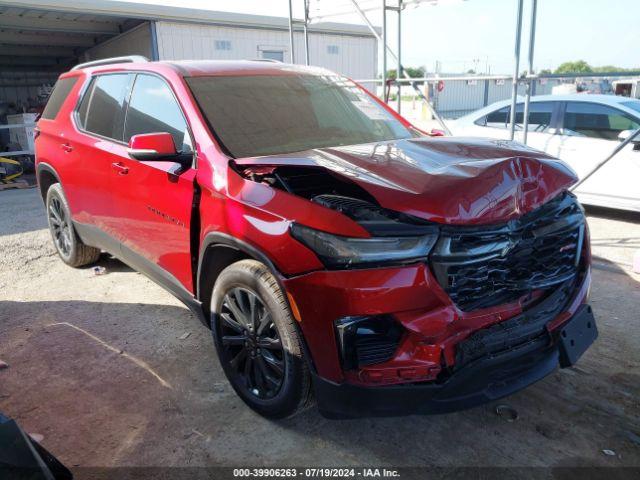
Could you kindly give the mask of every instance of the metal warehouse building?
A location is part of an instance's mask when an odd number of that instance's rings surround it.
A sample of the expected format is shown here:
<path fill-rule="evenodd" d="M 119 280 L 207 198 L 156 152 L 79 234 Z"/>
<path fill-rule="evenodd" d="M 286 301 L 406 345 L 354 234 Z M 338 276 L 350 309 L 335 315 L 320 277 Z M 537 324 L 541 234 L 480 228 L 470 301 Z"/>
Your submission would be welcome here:
<path fill-rule="evenodd" d="M 76 0 L 0 1 L 0 102 L 10 103 L 24 109 L 46 95 L 46 84 L 52 84 L 59 73 L 79 62 L 108 57 L 137 54 L 158 60 L 199 59 L 244 59 L 267 58 L 289 62 L 291 58 L 289 43 L 288 19 L 135 3 L 99 0 Z M 377 40 L 365 26 L 334 23 L 317 23 L 309 27 L 310 64 L 326 67 L 353 78 L 375 78 L 377 71 Z M 304 38 L 301 30 L 296 32 L 294 46 L 296 63 L 304 63 Z"/>

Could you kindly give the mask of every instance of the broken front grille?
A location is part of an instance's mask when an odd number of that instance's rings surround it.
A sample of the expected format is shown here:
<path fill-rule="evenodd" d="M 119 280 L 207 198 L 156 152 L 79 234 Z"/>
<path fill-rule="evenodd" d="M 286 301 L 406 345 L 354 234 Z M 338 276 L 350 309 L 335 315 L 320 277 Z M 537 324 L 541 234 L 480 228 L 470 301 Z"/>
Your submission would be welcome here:
<path fill-rule="evenodd" d="M 532 291 L 557 285 L 573 277 L 576 273 L 584 235 L 584 214 L 574 196 L 567 193 L 518 219 L 499 226 L 467 227 L 445 227 L 431 257 L 433 270 L 440 284 L 460 310 L 467 311 L 489 307 L 515 300 Z"/>
<path fill-rule="evenodd" d="M 540 303 L 520 315 L 477 331 L 458 344 L 456 351 L 455 369 L 459 369 L 476 360 L 484 357 L 496 355 L 533 342 L 537 342 L 548 345 L 550 338 L 546 326 L 549 321 L 561 313 L 566 306 L 569 297 L 571 293 L 574 282 L 568 281 L 562 284 L 551 294 Z"/>

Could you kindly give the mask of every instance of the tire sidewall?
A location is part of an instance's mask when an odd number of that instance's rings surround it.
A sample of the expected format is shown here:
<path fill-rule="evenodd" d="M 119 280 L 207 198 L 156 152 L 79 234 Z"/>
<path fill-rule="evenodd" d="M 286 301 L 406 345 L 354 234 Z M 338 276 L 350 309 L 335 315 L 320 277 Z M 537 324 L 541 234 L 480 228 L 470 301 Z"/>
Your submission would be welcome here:
<path fill-rule="evenodd" d="M 61 188 L 60 184 L 54 184 L 47 190 L 46 201 L 46 210 L 49 229 L 56 251 L 61 259 L 67 264 L 71 264 L 75 257 L 78 245 L 74 228 L 69 207 Z M 60 250 L 57 245 L 50 217 L 49 210 L 51 203 L 54 198 L 59 200 L 65 214 L 70 230 L 70 241 L 71 247 L 68 255 L 64 255 Z"/>
<path fill-rule="evenodd" d="M 305 365 L 299 348 L 295 345 L 296 341 L 287 327 L 287 321 L 292 318 L 288 306 L 284 307 L 277 299 L 262 275 L 253 274 L 249 269 L 229 267 L 221 273 L 214 287 L 210 305 L 212 314 L 211 323 L 211 329 L 219 360 L 223 369 L 233 388 L 245 403 L 262 415 L 273 418 L 282 418 L 288 416 L 296 410 L 304 394 L 303 378 Z M 251 291 L 256 294 L 270 312 L 284 348 L 285 376 L 279 392 L 273 397 L 268 399 L 261 399 L 250 394 L 238 385 L 237 375 L 229 365 L 229 359 L 222 345 L 220 329 L 219 313 L 225 294 L 234 288 L 242 288 Z"/>

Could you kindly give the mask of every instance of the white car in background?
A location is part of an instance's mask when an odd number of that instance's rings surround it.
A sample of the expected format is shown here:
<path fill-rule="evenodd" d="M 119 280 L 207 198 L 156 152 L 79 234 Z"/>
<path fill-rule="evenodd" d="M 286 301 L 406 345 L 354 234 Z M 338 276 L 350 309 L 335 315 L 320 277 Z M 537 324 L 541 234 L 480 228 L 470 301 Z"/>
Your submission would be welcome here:
<path fill-rule="evenodd" d="M 612 153 L 615 147 L 625 138 L 640 127 L 640 100 L 610 95 L 573 94 L 536 96 L 531 98 L 527 144 L 531 147 L 546 152 L 563 160 L 573 168 L 580 178 L 586 176 L 603 160 Z M 627 210 L 640 211 L 640 135 L 637 143 L 632 142 L 575 190 L 581 203 Z M 504 139 L 509 139 L 510 100 L 504 100 L 467 115 L 448 124 L 453 135 L 486 137 Z M 519 98 L 516 109 L 516 141 L 523 141 L 523 99 Z"/>

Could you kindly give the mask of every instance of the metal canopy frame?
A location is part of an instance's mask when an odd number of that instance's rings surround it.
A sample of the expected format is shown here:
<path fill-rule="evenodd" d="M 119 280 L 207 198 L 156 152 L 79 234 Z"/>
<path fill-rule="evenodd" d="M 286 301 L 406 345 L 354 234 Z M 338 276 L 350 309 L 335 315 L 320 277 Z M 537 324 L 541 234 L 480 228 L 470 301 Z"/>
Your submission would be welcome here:
<path fill-rule="evenodd" d="M 412 79 L 402 64 L 402 13 L 407 5 L 416 5 L 426 2 L 432 5 L 437 4 L 438 0 L 379 0 L 379 7 L 361 7 L 362 0 L 349 0 L 354 11 L 338 11 L 324 15 L 314 17 L 315 20 L 352 13 L 357 13 L 380 43 L 382 47 L 382 80 L 374 79 L 374 83 L 382 83 L 383 93 L 383 100 L 388 103 L 387 87 L 391 82 L 387 77 L 388 55 L 397 62 L 395 83 L 397 90 L 397 111 L 401 114 L 401 84 L 408 82 L 412 86 L 415 92 L 431 111 L 433 117 L 447 134 L 451 134 L 449 129 L 417 84 L 417 79 Z M 533 71 L 537 5 L 537 0 L 531 0 L 532 7 L 529 44 L 528 67 L 527 75 L 520 79 L 519 71 L 523 8 L 524 0 L 518 0 L 518 4 L 516 20 L 516 33 L 514 53 L 514 70 L 512 80 L 512 90 L 510 116 L 510 137 L 513 141 L 515 134 L 515 120 L 518 84 L 524 81 L 526 88 L 523 141 L 526 145 L 527 136 L 529 108 L 533 82 L 538 78 Z M 308 24 L 312 19 L 309 13 L 310 0 L 302 0 L 304 4 L 304 20 L 295 20 L 293 14 L 293 0 L 289 0 L 289 20 L 291 60 L 295 64 L 294 41 L 294 29 L 296 23 L 301 23 L 303 27 L 305 54 L 305 64 L 309 64 Z M 387 15 L 389 11 L 397 13 L 397 53 L 388 44 L 389 38 L 387 34 Z M 382 31 L 380 35 L 367 16 L 367 11 L 382 10 Z"/>
<path fill-rule="evenodd" d="M 382 79 L 366 80 L 374 84 L 382 83 L 383 91 L 383 102 L 388 103 L 387 87 L 391 82 L 387 77 L 387 54 L 397 61 L 396 79 L 392 81 L 397 86 L 397 112 L 401 114 L 401 83 L 409 83 L 447 134 L 452 135 L 449 129 L 417 84 L 418 81 L 442 81 L 443 77 L 438 75 L 434 78 L 411 78 L 407 71 L 403 68 L 401 59 L 402 51 L 402 12 L 406 6 L 420 4 L 425 2 L 436 6 L 439 0 L 368 0 L 369 5 L 376 1 L 380 2 L 378 7 L 361 7 L 363 0 L 349 0 L 353 7 L 353 12 L 344 11 L 315 17 L 316 19 L 353 13 L 358 14 L 382 46 Z M 531 11 L 527 75 L 520 76 L 519 71 L 521 44 L 524 0 L 518 0 L 516 15 L 513 76 L 478 76 L 473 79 L 512 78 L 512 87 L 510 117 L 509 121 L 510 139 L 514 141 L 515 133 L 518 85 L 522 82 L 525 86 L 525 96 L 523 116 L 523 136 L 522 141 L 526 146 L 529 126 L 530 101 L 534 84 L 540 78 L 551 78 L 555 75 L 539 75 L 534 73 L 534 57 L 536 30 L 537 0 L 531 0 Z M 640 136 L 640 128 L 615 147 L 611 154 L 600 162 L 570 190 L 574 190 L 612 159 L 630 143 Z M 387 11 L 397 12 L 397 53 L 392 50 L 388 43 L 387 26 Z M 304 17 L 303 24 L 305 55 L 305 63 L 309 65 L 308 25 L 311 19 L 309 12 L 310 0 L 304 0 Z M 367 12 L 382 9 L 382 30 L 380 35 L 367 16 Z M 291 60 L 294 64 L 294 24 L 292 0 L 289 0 L 289 22 L 291 49 Z"/>

